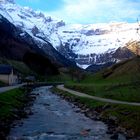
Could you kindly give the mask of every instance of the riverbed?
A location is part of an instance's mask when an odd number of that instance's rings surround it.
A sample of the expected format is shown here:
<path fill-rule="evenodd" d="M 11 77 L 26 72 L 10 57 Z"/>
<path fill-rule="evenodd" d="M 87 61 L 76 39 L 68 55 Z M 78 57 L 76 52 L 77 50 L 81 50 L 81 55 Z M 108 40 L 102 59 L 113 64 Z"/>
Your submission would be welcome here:
<path fill-rule="evenodd" d="M 110 136 L 106 134 L 107 130 L 107 127 L 103 122 L 99 121 L 95 121 L 88 118 L 77 110 L 81 110 L 72 104 L 62 99 L 58 96 L 52 93 L 49 89 L 51 87 L 39 87 L 41 88 L 37 88 L 32 92 L 37 95 L 37 97 L 32 107 L 31 107 L 33 114 L 31 115 L 27 118 L 16 122 L 16 124 L 11 130 L 8 140 L 110 140 Z"/>

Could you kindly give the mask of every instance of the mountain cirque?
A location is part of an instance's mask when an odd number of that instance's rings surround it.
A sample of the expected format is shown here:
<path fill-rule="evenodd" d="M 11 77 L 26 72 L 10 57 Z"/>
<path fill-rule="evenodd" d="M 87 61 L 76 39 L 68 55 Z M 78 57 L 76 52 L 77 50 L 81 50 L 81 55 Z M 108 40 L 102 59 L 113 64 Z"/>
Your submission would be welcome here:
<path fill-rule="evenodd" d="M 132 49 L 130 49 L 130 44 L 128 49 L 123 49 L 119 47 L 128 46 L 126 43 L 131 42 L 137 42 L 139 39 L 139 35 L 137 34 L 137 30 L 139 26 L 138 23 L 108 23 L 83 25 L 77 24 L 67 24 L 63 21 L 59 21 L 51 17 L 46 15 L 39 11 L 34 11 L 30 8 L 26 7 L 22 7 L 15 4 L 13 0 L 9 0 L 6 2 L 1 2 L 0 7 L 0 13 L 16 26 L 27 32 L 36 42 L 38 42 L 40 48 L 46 52 L 48 52 L 48 47 L 42 42 L 48 42 L 58 51 L 64 56 L 68 59 L 76 62 L 78 66 L 82 67 L 86 65 L 87 66 L 94 64 L 101 64 L 118 61 L 132 57 L 131 54 Z M 124 50 L 126 50 L 125 52 L 124 54 Z M 118 51 L 119 53 L 117 57 Z"/>

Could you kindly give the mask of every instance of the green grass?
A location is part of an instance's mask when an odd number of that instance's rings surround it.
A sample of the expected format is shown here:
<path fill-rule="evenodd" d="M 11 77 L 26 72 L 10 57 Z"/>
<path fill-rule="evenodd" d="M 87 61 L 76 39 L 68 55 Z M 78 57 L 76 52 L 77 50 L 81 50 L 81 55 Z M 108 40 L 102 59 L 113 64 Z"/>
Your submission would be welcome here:
<path fill-rule="evenodd" d="M 67 82 L 71 83 L 72 81 L 72 80 L 69 74 L 61 73 L 58 75 L 47 77 L 46 81 L 49 82 L 63 82 L 67 83 Z"/>
<path fill-rule="evenodd" d="M 100 108 L 105 106 L 106 105 L 110 106 L 109 108 L 105 108 L 107 109 L 101 111 L 100 114 L 101 118 L 106 119 L 110 117 L 108 116 L 113 116 L 117 117 L 117 118 L 119 125 L 129 130 L 129 129 L 133 129 L 133 130 L 135 133 L 135 135 L 139 135 L 140 133 L 140 107 L 134 106 L 113 104 L 107 103 L 96 101 L 95 100 L 82 97 L 80 97 L 58 89 L 56 88 L 52 88 L 52 91 L 56 93 L 64 96 L 68 96 L 72 98 L 74 98 L 79 102 L 86 105 L 88 108 L 95 109 L 100 107 Z"/>
<path fill-rule="evenodd" d="M 103 115 L 102 116 L 106 118 L 108 118 L 110 116 L 116 116 L 118 120 L 118 123 L 123 127 L 129 130 L 129 129 L 133 129 L 136 135 L 140 135 L 140 107 L 135 106 L 121 105 L 110 105 L 112 106 L 108 109 L 102 112 Z"/>
<path fill-rule="evenodd" d="M 14 89 L 0 94 L 0 120 L 5 119 L 11 117 L 12 113 L 13 114 L 12 110 L 15 108 L 19 108 L 23 106 L 23 102 L 22 104 L 21 100 L 24 99 L 25 91 L 21 88 L 16 88 L 18 89 Z"/>
<path fill-rule="evenodd" d="M 88 105 L 88 107 L 92 108 L 90 107 L 96 107 L 105 105 L 107 103 L 99 102 L 94 100 L 94 103 L 93 100 L 89 99 L 90 98 L 81 97 L 71 94 L 65 91 L 63 91 L 54 87 L 50 90 L 52 90 L 52 92 L 54 92 L 60 95 L 63 95 L 77 99 L 82 103 Z"/>
<path fill-rule="evenodd" d="M 59 81 L 64 82 L 66 87 L 92 95 L 101 97 L 124 101 L 135 102 L 140 102 L 140 58 L 138 57 L 134 58 L 117 64 L 105 70 L 103 70 L 95 74 L 89 73 L 84 73 L 84 75 L 82 79 L 80 80 L 74 80 L 77 78 L 73 78 L 68 73 L 66 74 L 62 73 L 58 76 L 52 77 L 49 79 L 48 77 L 48 81 Z M 111 71 L 111 74 L 106 77 L 103 75 L 109 72 Z M 80 71 L 76 73 L 80 75 Z"/>
<path fill-rule="evenodd" d="M 15 68 L 21 73 L 26 76 L 27 75 L 31 74 L 32 72 L 33 74 L 33 71 L 29 69 L 29 68 L 25 63 L 17 61 L 11 60 L 7 62 L 9 62 L 9 64 L 10 64 Z"/>
<path fill-rule="evenodd" d="M 113 99 L 118 100 L 133 102 L 140 102 L 140 85 L 140 57 L 137 57 L 132 59 L 116 64 L 111 67 L 94 74 L 89 73 L 85 75 L 84 79 L 80 80 L 82 81 L 76 82 L 66 83 L 65 86 L 72 89 L 86 93 L 91 95 L 96 96 Z"/>
<path fill-rule="evenodd" d="M 1 81 L 0 82 L 0 87 L 6 86 L 6 84 Z"/>
<path fill-rule="evenodd" d="M 115 83 L 117 84 L 66 84 L 65 86 L 68 88 L 74 89 L 74 90 L 83 92 L 87 94 L 93 95 L 94 96 L 98 96 L 100 97 L 113 99 L 118 100 L 134 102 L 140 102 L 140 85 L 139 87 L 140 82 L 136 83 L 124 84 Z"/>

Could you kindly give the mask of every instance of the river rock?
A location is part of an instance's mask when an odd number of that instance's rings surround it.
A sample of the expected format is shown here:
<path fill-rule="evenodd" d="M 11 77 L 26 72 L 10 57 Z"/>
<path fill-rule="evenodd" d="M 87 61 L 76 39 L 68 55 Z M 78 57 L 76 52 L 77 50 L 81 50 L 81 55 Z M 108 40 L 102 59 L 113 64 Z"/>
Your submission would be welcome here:
<path fill-rule="evenodd" d="M 127 130 L 126 132 L 126 136 L 128 139 L 133 138 L 134 138 L 135 135 L 134 134 L 133 130 L 129 129 L 131 130 Z"/>
<path fill-rule="evenodd" d="M 109 116 L 108 120 L 110 125 L 117 124 L 118 121 L 116 116 Z"/>
<path fill-rule="evenodd" d="M 104 110 L 109 109 L 111 106 L 109 104 L 105 104 L 102 108 Z"/>
<path fill-rule="evenodd" d="M 120 133 L 126 133 L 126 129 L 120 126 L 119 125 L 116 129 L 117 132 Z"/>
<path fill-rule="evenodd" d="M 115 134 L 110 137 L 110 138 L 114 140 L 118 140 L 118 134 Z"/>

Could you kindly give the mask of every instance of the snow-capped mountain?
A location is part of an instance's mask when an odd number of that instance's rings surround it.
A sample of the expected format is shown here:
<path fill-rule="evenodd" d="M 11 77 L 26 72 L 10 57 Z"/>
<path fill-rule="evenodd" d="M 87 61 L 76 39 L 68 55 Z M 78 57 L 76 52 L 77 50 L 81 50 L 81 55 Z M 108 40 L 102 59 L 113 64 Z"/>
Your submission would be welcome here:
<path fill-rule="evenodd" d="M 46 41 L 50 42 L 56 50 L 57 50 L 63 55 L 69 59 L 76 61 L 78 65 L 83 66 L 87 66 L 93 64 L 98 64 L 116 60 L 120 58 L 114 58 L 113 55 L 119 47 L 123 47 L 128 42 L 134 40 L 139 40 L 139 36 L 137 33 L 138 23 L 120 23 L 98 24 L 91 24 L 87 25 L 73 24 L 67 24 L 63 21 L 59 21 L 48 16 L 39 11 L 34 11 L 30 8 L 26 7 L 22 7 L 15 4 L 13 0 L 5 0 L 2 2 L 0 2 L 0 13 L 16 26 L 21 28 L 33 37 L 37 41 L 41 44 L 40 46 L 45 52 L 46 48 L 41 42 Z"/>
<path fill-rule="evenodd" d="M 3 31 L 1 26 L 1 35 L 3 35 L 6 29 L 7 35 L 6 33 L 6 37 L 9 33 L 9 35 L 13 32 L 15 33 L 14 37 L 14 43 L 16 41 L 15 40 L 22 41 L 19 43 L 15 43 L 14 44 L 16 45 L 12 45 L 13 41 L 9 42 L 9 40 L 6 42 L 5 38 L 3 42 L 4 35 L 0 39 L 0 47 L 1 51 L 3 48 L 5 52 L 6 48 L 7 47 L 9 46 L 8 42 L 12 48 L 9 49 L 16 48 L 12 53 L 13 56 L 17 55 L 25 55 L 26 53 L 22 52 L 25 50 L 20 46 L 26 46 L 26 45 L 30 47 L 34 50 L 34 49 L 37 50 L 38 53 L 43 52 L 41 55 L 46 55 L 47 58 L 51 60 L 52 64 L 53 63 L 59 67 L 75 67 L 75 63 L 67 59 L 57 51 L 53 48 L 53 46 L 46 40 L 48 40 L 46 36 L 40 35 L 41 36 L 36 36 L 36 32 L 38 32 L 38 34 L 41 33 L 39 30 L 36 31 L 36 27 L 33 26 L 33 28 L 26 28 L 26 27 L 23 22 L 23 27 L 17 25 L 16 18 L 13 17 L 9 14 L 7 9 L 5 8 L 12 8 L 12 6 L 15 7 L 12 9 L 17 8 L 17 13 L 18 15 L 19 13 L 18 9 L 19 10 L 21 10 L 20 12 L 23 12 L 24 11 L 17 6 L 17 5 L 10 2 L 10 3 L 6 1 L 1 3 L 0 4 L 0 21 L 1 25 L 5 30 Z M 22 59 L 25 57 L 23 56 L 21 57 L 13 57 L 15 58 Z M 18 53 L 16 54 L 16 49 L 19 50 L 19 54 Z M 8 57 L 7 54 L 6 52 L 6 57 Z M 22 44 L 24 45 L 20 45 L 21 42 L 21 44 L 24 43 Z M 27 11 L 25 10 L 27 13 L 28 9 Z M 5 19 L 6 17 L 7 21 Z M 14 23 L 15 25 L 15 26 L 13 25 Z M 2 43 L 5 42 L 5 44 Z M 20 50 L 21 47 L 21 52 Z M 15 54 L 13 54 L 14 52 Z M 32 22 L 33 24 L 33 21 Z M 12 27 L 14 28 L 11 28 Z"/>
<path fill-rule="evenodd" d="M 135 40 L 139 40 L 139 36 L 137 33 L 138 24 L 136 23 L 110 23 L 108 24 L 102 24 L 82 25 L 67 25 L 59 28 L 58 32 L 59 36 L 60 39 L 62 43 L 61 47 L 57 48 L 58 50 L 69 51 L 70 56 L 68 57 L 73 57 L 77 63 L 81 65 L 85 65 L 105 63 L 110 61 L 114 61 L 120 58 L 114 58 L 113 55 L 119 47 L 124 47 L 127 42 Z"/>

